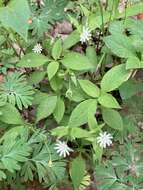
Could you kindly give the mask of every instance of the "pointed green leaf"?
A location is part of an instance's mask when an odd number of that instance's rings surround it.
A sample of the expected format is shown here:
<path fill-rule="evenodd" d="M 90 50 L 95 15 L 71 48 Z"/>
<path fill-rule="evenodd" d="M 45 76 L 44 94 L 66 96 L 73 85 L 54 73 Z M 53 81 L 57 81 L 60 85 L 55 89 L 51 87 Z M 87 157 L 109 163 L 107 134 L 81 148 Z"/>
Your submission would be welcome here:
<path fill-rule="evenodd" d="M 69 124 L 67 124 L 71 127 L 75 127 L 82 126 L 82 125 L 87 123 L 88 121 L 88 114 L 89 112 L 96 113 L 97 105 L 97 101 L 93 99 L 88 99 L 90 100 L 86 100 L 77 105 L 75 108 L 72 112 L 70 117 Z"/>
<path fill-rule="evenodd" d="M 57 97 L 55 96 L 50 96 L 48 97 L 42 101 L 41 102 L 37 108 L 37 113 L 36 118 L 37 118 L 36 120 L 37 122 L 40 121 L 40 120 L 45 118 L 52 114 L 56 106 L 57 101 Z"/>
<path fill-rule="evenodd" d="M 51 61 L 48 65 L 47 70 L 49 80 L 51 80 L 57 72 L 59 68 L 59 63 L 55 61 L 52 62 Z"/>
<path fill-rule="evenodd" d="M 55 119 L 58 123 L 62 120 L 65 110 L 65 105 L 63 100 L 59 97 L 57 101 L 56 107 L 53 114 Z"/>
<path fill-rule="evenodd" d="M 70 175 L 75 189 L 78 189 L 80 185 L 80 184 L 82 181 L 85 174 L 85 162 L 80 156 L 76 158 L 71 162 Z"/>
<path fill-rule="evenodd" d="M 130 39 L 124 35 L 123 34 L 119 34 L 118 32 L 118 35 L 114 35 L 116 34 L 109 36 L 105 37 L 104 39 L 106 46 L 110 49 L 111 49 L 112 52 L 118 56 L 124 58 L 133 57 L 131 56 L 135 55 L 135 49 L 132 44 Z"/>
<path fill-rule="evenodd" d="M 119 65 L 118 65 L 109 70 L 103 77 L 101 83 L 101 89 L 106 92 L 108 92 L 112 91 L 116 89 L 123 83 L 128 80 L 131 74 L 131 71 L 127 70 L 126 71 L 125 64 L 121 64 Z"/>
<path fill-rule="evenodd" d="M 121 115 L 119 114 L 120 113 L 112 109 L 104 109 L 106 108 L 102 109 L 102 114 L 104 122 L 109 126 L 114 129 L 119 130 L 123 130 L 123 121 Z"/>
<path fill-rule="evenodd" d="M 119 104 L 115 98 L 110 94 L 102 92 L 99 98 L 98 99 L 99 103 L 103 106 L 109 108 L 121 108 Z"/>
<path fill-rule="evenodd" d="M 58 39 L 55 43 L 52 49 L 52 57 L 56 60 L 60 58 L 62 51 L 62 40 L 60 39 Z"/>
<path fill-rule="evenodd" d="M 139 60 L 138 58 L 134 56 L 133 58 L 133 56 L 129 58 L 128 59 L 126 63 L 126 69 L 134 69 L 143 68 L 143 61 Z"/>
<path fill-rule="evenodd" d="M 38 67 L 43 65 L 50 60 L 45 56 L 40 54 L 32 53 L 28 53 L 30 54 L 27 54 L 23 57 L 22 58 L 17 65 L 17 66 L 22 68 L 26 67 L 27 68 L 31 68 Z"/>
<path fill-rule="evenodd" d="M 95 68 L 86 56 L 79 53 L 73 52 L 69 53 L 61 60 L 61 61 L 63 65 L 69 69 L 80 71 L 84 71 L 88 70 L 95 69 Z"/>
<path fill-rule="evenodd" d="M 17 124 L 15 125 L 19 124 L 23 124 L 23 120 L 20 114 L 16 108 L 12 105 L 8 103 L 4 105 L 5 106 L 0 107 L 0 112 L 2 112 L 2 114 L 0 116 L 0 121 L 1 121 L 8 124 Z"/>
<path fill-rule="evenodd" d="M 95 98 L 99 97 L 100 93 L 100 89 L 93 83 L 88 80 L 78 80 L 81 87 L 84 92 L 88 95 Z"/>

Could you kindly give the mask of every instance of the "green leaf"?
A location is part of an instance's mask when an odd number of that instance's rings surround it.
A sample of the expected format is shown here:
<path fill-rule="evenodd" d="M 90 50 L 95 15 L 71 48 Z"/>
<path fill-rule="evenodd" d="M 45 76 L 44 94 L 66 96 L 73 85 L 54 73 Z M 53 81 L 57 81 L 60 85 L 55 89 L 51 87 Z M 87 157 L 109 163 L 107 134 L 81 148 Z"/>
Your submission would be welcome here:
<path fill-rule="evenodd" d="M 7 5 L 9 6 L 0 9 L 0 20 L 3 26 L 12 28 L 12 29 L 20 35 L 26 40 L 27 40 L 28 28 L 29 28 L 28 21 L 29 17 L 30 19 L 31 13 L 27 0 L 22 0 L 16 1 L 18 0 L 13 0 Z"/>
<path fill-rule="evenodd" d="M 109 70 L 103 77 L 101 83 L 101 89 L 106 92 L 108 92 L 112 91 L 116 89 L 123 83 L 128 80 L 131 74 L 131 71 L 128 70 L 128 72 L 125 68 L 125 64 L 122 64 L 118 65 Z"/>
<path fill-rule="evenodd" d="M 102 190 L 110 190 L 113 184 L 117 181 L 117 177 L 115 173 L 115 171 L 111 165 L 111 164 L 109 165 L 108 163 L 108 167 L 106 167 L 102 164 L 103 165 L 99 165 L 97 166 L 95 172 L 96 170 L 97 186 L 97 187 L 101 189 Z"/>
<path fill-rule="evenodd" d="M 53 114 L 55 119 L 59 124 L 62 119 L 65 111 L 65 105 L 63 100 L 59 97 L 57 101 L 56 107 Z"/>
<path fill-rule="evenodd" d="M 37 108 L 36 121 L 36 122 L 40 121 L 40 120 L 45 118 L 52 114 L 56 106 L 57 101 L 57 97 L 55 96 L 50 96 L 48 97 L 42 101 L 41 102 Z"/>
<path fill-rule="evenodd" d="M 78 80 L 81 87 L 84 92 L 88 95 L 95 98 L 99 97 L 100 93 L 100 89 L 94 84 L 88 80 Z"/>
<path fill-rule="evenodd" d="M 74 31 L 69 35 L 68 36 L 64 41 L 63 44 L 63 49 L 65 50 L 70 48 L 76 44 L 78 41 L 79 43 L 80 37 L 80 35 L 78 31 L 76 30 Z"/>
<path fill-rule="evenodd" d="M 17 65 L 18 67 L 25 68 L 23 67 L 29 68 L 33 68 L 38 67 L 43 65 L 47 62 L 49 62 L 49 60 L 46 56 L 39 54 L 34 53 L 30 53 L 28 54 L 27 54 L 23 57 L 22 58 L 18 64 Z"/>
<path fill-rule="evenodd" d="M 50 81 L 50 85 L 51 87 L 54 91 L 58 91 L 62 89 L 63 85 L 63 79 L 58 77 L 56 74 Z"/>
<path fill-rule="evenodd" d="M 51 132 L 53 136 L 57 136 L 61 138 L 62 137 L 69 135 L 69 127 L 68 126 L 64 127 L 66 126 L 59 126 L 61 127 L 57 127 L 51 130 Z"/>
<path fill-rule="evenodd" d="M 6 178 L 6 174 L 4 172 L 0 170 L 0 181 L 7 179 Z"/>
<path fill-rule="evenodd" d="M 119 104 L 114 97 L 110 94 L 102 92 L 99 98 L 98 99 L 99 103 L 103 106 L 109 108 L 121 108 Z"/>
<path fill-rule="evenodd" d="M 73 139 L 79 138 L 77 139 L 82 138 L 86 138 L 90 136 L 90 135 L 89 131 L 85 130 L 86 129 L 76 128 L 72 128 L 70 132 L 70 137 Z"/>
<path fill-rule="evenodd" d="M 59 68 L 59 63 L 55 61 L 52 61 L 54 62 L 50 62 L 48 65 L 47 70 L 49 80 L 50 80 L 54 77 L 57 72 Z"/>
<path fill-rule="evenodd" d="M 0 107 L 0 112 L 2 112 L 2 115 L 0 115 L 0 121 L 1 121 L 8 124 L 13 124 L 17 125 L 19 124 L 23 124 L 23 120 L 20 114 L 16 108 L 11 104 L 8 103 L 4 105 L 5 106 Z"/>
<path fill-rule="evenodd" d="M 20 170 L 21 166 L 21 162 L 26 162 L 28 159 L 28 157 L 30 154 L 31 149 L 29 145 L 21 139 L 14 139 L 9 136 L 9 138 L 5 139 L 2 147 L 2 151 L 1 160 L 5 168 L 6 169 L 11 172 L 14 172 L 16 170 Z"/>
<path fill-rule="evenodd" d="M 46 73 L 47 72 L 38 70 L 36 71 L 35 71 L 29 76 L 28 81 L 30 85 L 34 85 L 33 84 L 35 85 L 39 83 L 44 79 Z"/>
<path fill-rule="evenodd" d="M 109 126 L 114 129 L 119 130 L 123 130 L 123 122 L 122 118 L 119 113 L 119 112 L 116 111 L 112 109 L 104 109 L 106 108 L 102 109 L 102 114 L 104 122 Z"/>
<path fill-rule="evenodd" d="M 84 71 L 88 70 L 95 69 L 95 68 L 86 56 L 79 53 L 73 52 L 69 53 L 61 60 L 61 61 L 63 65 L 69 69 L 80 71 Z"/>
<path fill-rule="evenodd" d="M 123 34 L 119 34 L 119 32 L 117 36 L 116 34 L 105 37 L 104 40 L 105 43 L 108 48 L 112 50 L 111 51 L 115 54 L 120 57 L 125 58 L 131 57 L 135 55 L 135 49 L 132 44 L 130 39 L 124 35 Z"/>
<path fill-rule="evenodd" d="M 82 181 L 85 174 L 85 162 L 81 157 L 80 155 L 79 157 L 75 158 L 71 163 L 70 174 L 72 181 L 75 190 L 78 189 Z"/>
<path fill-rule="evenodd" d="M 143 87 L 142 82 L 133 80 L 128 80 L 128 81 L 122 84 L 119 89 L 120 94 L 122 98 L 123 99 L 127 99 L 140 92 L 143 91 Z"/>
<path fill-rule="evenodd" d="M 82 125 L 87 123 L 88 121 L 88 114 L 89 112 L 96 113 L 97 105 L 97 101 L 93 99 L 88 99 L 90 100 L 86 100 L 77 105 L 75 108 L 72 112 L 69 120 L 69 124 L 67 124 L 71 127 L 75 127 L 82 126 Z"/>
<path fill-rule="evenodd" d="M 126 63 L 126 69 L 134 69 L 143 68 L 143 61 L 141 61 L 136 57 L 134 56 L 133 58 L 133 56 L 129 58 L 128 59 Z"/>
<path fill-rule="evenodd" d="M 96 68 L 98 63 L 97 60 L 97 56 L 95 48 L 91 46 L 88 46 L 86 50 L 86 55 L 95 68 Z"/>
<path fill-rule="evenodd" d="M 62 41 L 63 40 L 59 39 L 54 43 L 54 45 L 52 49 L 52 57 L 56 60 L 60 58 L 62 51 Z"/>

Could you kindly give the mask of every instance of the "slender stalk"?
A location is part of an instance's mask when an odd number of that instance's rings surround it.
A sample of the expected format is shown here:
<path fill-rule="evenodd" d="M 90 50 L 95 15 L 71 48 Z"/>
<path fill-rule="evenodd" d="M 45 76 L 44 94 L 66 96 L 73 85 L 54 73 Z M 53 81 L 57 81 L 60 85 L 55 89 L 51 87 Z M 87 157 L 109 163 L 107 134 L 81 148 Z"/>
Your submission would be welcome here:
<path fill-rule="evenodd" d="M 100 11 L 101 16 L 101 20 L 102 24 L 101 23 L 102 27 L 102 32 L 104 36 L 104 19 L 103 8 L 102 4 L 100 0 L 98 0 L 98 4 Z"/>

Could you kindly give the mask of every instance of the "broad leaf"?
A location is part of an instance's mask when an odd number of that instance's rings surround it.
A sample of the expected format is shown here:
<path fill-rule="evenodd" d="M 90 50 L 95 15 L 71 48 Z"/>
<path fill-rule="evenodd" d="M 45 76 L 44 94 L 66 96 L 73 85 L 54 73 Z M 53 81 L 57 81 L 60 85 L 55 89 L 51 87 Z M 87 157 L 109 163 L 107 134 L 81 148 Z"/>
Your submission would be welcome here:
<path fill-rule="evenodd" d="M 59 97 L 57 101 L 56 107 L 53 114 L 55 119 L 58 123 L 62 120 L 65 110 L 65 105 L 63 100 Z"/>
<path fill-rule="evenodd" d="M 98 99 L 99 103 L 103 106 L 109 108 L 121 108 L 119 104 L 115 98 L 110 94 L 102 92 L 99 98 Z"/>
<path fill-rule="evenodd" d="M 104 39 L 106 46 L 110 49 L 111 49 L 112 52 L 118 56 L 123 58 L 127 58 L 132 56 L 135 55 L 135 50 L 132 44 L 131 45 L 131 40 L 127 37 L 124 35 L 118 33 L 118 35 L 114 35 L 116 34 L 109 36 L 105 37 Z"/>
<path fill-rule="evenodd" d="M 56 60 L 60 58 L 62 51 L 62 43 L 61 39 L 58 39 L 55 43 L 52 49 L 52 57 Z"/>
<path fill-rule="evenodd" d="M 46 74 L 46 72 L 44 71 L 37 70 L 32 73 L 31 74 L 29 78 L 28 79 L 29 84 L 31 85 L 35 84 L 33 85 L 40 83 L 44 78 Z"/>
<path fill-rule="evenodd" d="M 8 124 L 14 124 L 18 125 L 19 124 L 23 124 L 23 120 L 20 114 L 16 108 L 11 104 L 8 103 L 4 105 L 5 106 L 0 107 L 0 111 L 2 114 L 0 116 L 0 121 L 1 121 Z"/>
<path fill-rule="evenodd" d="M 55 61 L 52 62 L 51 61 L 48 65 L 47 70 L 49 80 L 51 80 L 57 72 L 59 68 L 59 63 Z"/>
<path fill-rule="evenodd" d="M 102 109 L 102 114 L 104 122 L 109 126 L 114 129 L 119 130 L 123 130 L 123 122 L 122 118 L 119 113 L 119 112 L 116 111 L 112 109 L 104 109 L 106 108 Z"/>
<path fill-rule="evenodd" d="M 141 81 L 129 80 L 126 82 L 122 85 L 121 85 L 119 89 L 120 95 L 122 98 L 123 99 L 127 99 L 138 93 L 143 91 L 143 85 Z"/>
<path fill-rule="evenodd" d="M 69 53 L 63 58 L 61 62 L 62 62 L 63 65 L 69 69 L 80 71 L 84 71 L 88 70 L 95 69 L 95 68 L 86 56 L 79 53 L 74 52 L 70 52 L 72 53 Z"/>
<path fill-rule="evenodd" d="M 133 56 L 129 58 L 128 59 L 126 63 L 126 69 L 134 69 L 143 68 L 143 61 L 139 60 L 138 58 L 134 56 L 133 58 Z"/>
<path fill-rule="evenodd" d="M 32 68 L 41 66 L 45 64 L 45 63 L 49 61 L 49 59 L 45 56 L 40 54 L 32 53 L 28 53 L 30 54 L 26 54 L 20 61 L 17 65 L 19 67 L 24 68 L 24 67 L 28 68 Z"/>
<path fill-rule="evenodd" d="M 80 35 L 78 31 L 76 30 L 74 31 L 70 34 L 69 34 L 65 40 L 64 39 L 63 46 L 64 51 L 65 50 L 70 48 L 76 44 L 78 41 L 79 43 L 80 37 Z"/>
<path fill-rule="evenodd" d="M 85 162 L 80 156 L 76 158 L 71 162 L 70 175 L 72 180 L 73 186 L 74 184 L 74 189 L 78 189 L 80 185 L 80 184 L 82 181 L 85 174 Z"/>
<path fill-rule="evenodd" d="M 37 108 L 37 114 L 36 118 L 37 118 L 36 120 L 37 122 L 40 121 L 40 120 L 45 118 L 52 114 L 56 106 L 57 101 L 57 97 L 55 96 L 50 96 L 48 97 L 42 101 L 41 102 Z"/>
<path fill-rule="evenodd" d="M 100 89 L 94 84 L 88 80 L 79 80 L 80 85 L 83 91 L 88 95 L 95 98 L 99 97 L 100 93 Z"/>
<path fill-rule="evenodd" d="M 90 61 L 93 65 L 95 67 L 97 67 L 98 61 L 97 60 L 97 56 L 95 48 L 91 46 L 90 46 L 88 47 L 87 47 L 86 51 L 86 55 Z"/>
<path fill-rule="evenodd" d="M 116 89 L 123 83 L 128 80 L 131 74 L 131 71 L 127 70 L 126 71 L 125 64 L 121 64 L 119 65 L 118 65 L 109 70 L 103 77 L 101 83 L 101 87 L 103 91 L 108 92 L 112 91 Z"/>
<path fill-rule="evenodd" d="M 0 9 L 0 20 L 5 27 L 11 28 L 20 35 L 26 40 L 27 40 L 28 28 L 29 28 L 28 23 L 28 19 L 30 18 L 31 14 L 30 7 L 29 9 L 28 1 L 26 0 L 13 0 L 7 5 L 9 6 Z"/>
<path fill-rule="evenodd" d="M 91 114 L 91 111 L 94 115 L 96 113 L 97 105 L 97 101 L 93 99 L 88 99 L 90 100 L 86 100 L 77 105 L 76 108 L 72 111 L 69 122 L 69 126 L 71 127 L 75 127 L 82 126 L 82 125 L 87 123 L 88 121 L 88 113 L 90 112 Z"/>

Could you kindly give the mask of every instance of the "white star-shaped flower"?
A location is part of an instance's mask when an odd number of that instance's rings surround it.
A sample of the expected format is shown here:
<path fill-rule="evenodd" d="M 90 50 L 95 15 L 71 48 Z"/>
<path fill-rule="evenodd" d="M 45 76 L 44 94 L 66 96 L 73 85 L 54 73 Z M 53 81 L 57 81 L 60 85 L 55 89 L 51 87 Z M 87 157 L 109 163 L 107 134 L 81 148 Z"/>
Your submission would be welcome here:
<path fill-rule="evenodd" d="M 40 43 L 36 44 L 32 50 L 35 52 L 33 53 L 36 53 L 41 54 L 42 50 L 42 47 Z"/>
<path fill-rule="evenodd" d="M 91 32 L 90 32 L 89 28 L 84 26 L 82 32 L 80 36 L 80 40 L 82 44 L 90 40 L 91 36 Z"/>
<path fill-rule="evenodd" d="M 106 132 L 102 132 L 104 133 L 100 133 L 99 136 L 98 138 L 97 136 L 97 143 L 99 143 L 100 147 L 105 148 L 108 146 L 110 146 L 112 144 L 112 140 L 113 138 L 111 134 Z"/>
<path fill-rule="evenodd" d="M 31 5 L 35 5 L 34 4 L 38 5 L 37 0 L 31 0 Z M 39 0 L 39 4 L 42 6 L 45 6 L 44 0 Z"/>
<path fill-rule="evenodd" d="M 63 142 L 58 140 L 56 144 L 55 145 L 54 149 L 56 150 L 59 155 L 65 157 L 71 153 L 69 152 L 73 152 L 73 150 L 67 146 L 69 145 L 65 144 L 67 143 L 63 141 Z"/>

